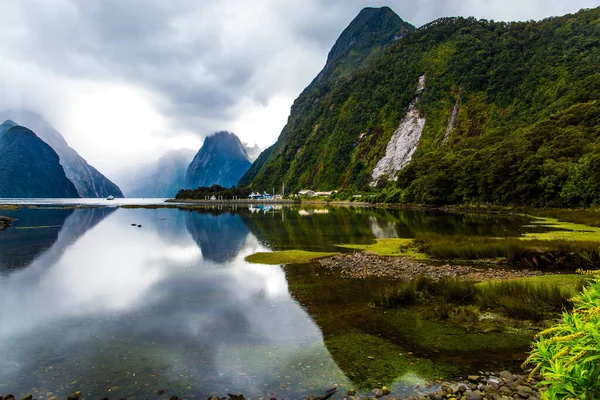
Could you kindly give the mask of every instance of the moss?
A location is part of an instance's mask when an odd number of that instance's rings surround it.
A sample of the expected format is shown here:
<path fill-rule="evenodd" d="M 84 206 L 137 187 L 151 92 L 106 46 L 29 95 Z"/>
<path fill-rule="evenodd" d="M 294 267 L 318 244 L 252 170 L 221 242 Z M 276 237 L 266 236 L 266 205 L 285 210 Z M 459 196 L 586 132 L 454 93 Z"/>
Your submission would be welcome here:
<path fill-rule="evenodd" d="M 459 372 L 453 367 L 443 362 L 436 362 L 418 357 L 407 351 L 402 347 L 392 343 L 380 337 L 364 333 L 357 330 L 349 330 L 338 335 L 333 335 L 326 338 L 325 343 L 331 354 L 345 374 L 360 388 L 369 389 L 383 385 L 390 386 L 400 381 L 414 382 L 415 375 L 423 379 L 432 379 L 444 376 L 449 377 L 455 375 Z"/>
<path fill-rule="evenodd" d="M 324 252 L 312 252 L 300 250 L 286 250 L 288 251 L 262 252 L 256 253 L 246 257 L 245 260 L 250 263 L 274 265 L 307 263 L 308 262 L 320 258 L 336 255 L 338 253 Z"/>
<path fill-rule="evenodd" d="M 520 239 L 527 240 L 535 239 L 540 240 L 554 240 L 577 241 L 600 241 L 600 228 L 572 222 L 559 221 L 558 219 L 545 217 L 535 217 L 530 226 L 526 224 L 525 228 L 549 228 L 550 230 L 543 232 L 533 232 L 525 233 Z"/>
<path fill-rule="evenodd" d="M 359 250 L 383 256 L 397 256 L 410 257 L 419 260 L 424 260 L 429 259 L 427 255 L 418 251 L 414 246 L 414 242 L 413 239 L 401 238 L 388 238 L 386 239 L 377 239 L 374 244 L 348 244 L 338 245 L 338 247 Z"/>
<path fill-rule="evenodd" d="M 402 337 L 412 341 L 421 348 L 436 352 L 469 353 L 484 351 L 495 352 L 517 349 L 526 349 L 533 338 L 533 332 L 504 326 L 502 330 L 495 332 L 469 331 L 463 327 L 450 325 L 439 321 L 426 319 L 420 309 L 416 308 L 388 311 L 386 315 L 391 328 L 399 333 Z"/>

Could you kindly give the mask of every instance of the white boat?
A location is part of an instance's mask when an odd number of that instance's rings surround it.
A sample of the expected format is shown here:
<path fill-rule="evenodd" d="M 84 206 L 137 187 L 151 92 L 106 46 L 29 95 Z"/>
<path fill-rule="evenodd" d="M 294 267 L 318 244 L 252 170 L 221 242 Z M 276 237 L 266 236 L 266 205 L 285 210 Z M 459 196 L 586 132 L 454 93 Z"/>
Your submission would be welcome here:
<path fill-rule="evenodd" d="M 110 195 L 105 199 L 108 200 L 114 200 L 114 196 Z"/>

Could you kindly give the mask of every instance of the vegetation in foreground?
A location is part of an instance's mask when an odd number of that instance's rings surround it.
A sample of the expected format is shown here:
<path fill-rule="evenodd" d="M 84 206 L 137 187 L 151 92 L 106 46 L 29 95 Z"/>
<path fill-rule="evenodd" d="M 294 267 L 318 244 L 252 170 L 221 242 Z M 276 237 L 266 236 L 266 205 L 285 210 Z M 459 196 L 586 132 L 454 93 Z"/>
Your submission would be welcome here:
<path fill-rule="evenodd" d="M 326 252 L 312 252 L 300 250 L 284 250 L 286 251 L 264 252 L 260 252 L 250 255 L 245 258 L 247 262 L 259 264 L 279 265 L 292 264 L 296 264 L 305 263 L 320 258 L 332 256 L 338 253 Z"/>
<path fill-rule="evenodd" d="M 530 356 L 523 365 L 535 364 L 534 373 L 539 371 L 545 380 L 541 383 L 548 386 L 548 390 L 544 395 L 546 399 L 575 399 L 590 400 L 600 398 L 600 332 L 600 280 L 594 280 L 581 294 L 573 299 L 575 307 L 573 312 L 563 312 L 561 323 L 540 333 Z"/>

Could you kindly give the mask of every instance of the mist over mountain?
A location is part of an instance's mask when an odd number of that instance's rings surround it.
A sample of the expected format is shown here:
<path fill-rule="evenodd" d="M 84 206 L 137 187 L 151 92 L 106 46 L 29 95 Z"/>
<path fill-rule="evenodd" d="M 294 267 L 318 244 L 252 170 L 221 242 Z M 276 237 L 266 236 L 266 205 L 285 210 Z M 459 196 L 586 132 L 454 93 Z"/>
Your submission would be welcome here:
<path fill-rule="evenodd" d="M 194 150 L 188 149 L 170 149 L 154 163 L 145 164 L 118 171 L 115 175 L 115 180 L 117 181 L 127 197 L 144 198 L 170 198 L 175 196 L 179 190 L 185 186 L 185 179 L 187 168 L 195 154 Z"/>
<path fill-rule="evenodd" d="M 186 173 L 185 188 L 193 189 L 202 186 L 211 186 L 216 184 L 226 187 L 235 186 L 251 165 L 247 150 L 236 135 L 225 131 L 220 131 L 206 138 L 203 145 L 189 165 Z"/>
<path fill-rule="evenodd" d="M 7 121 L 0 126 L 0 172 L 0 197 L 5 198 L 75 198 L 79 197 L 77 190 L 71 181 L 67 178 L 64 170 L 59 161 L 59 157 L 55 151 L 32 131 L 24 127 L 16 125 L 11 121 Z"/>
<path fill-rule="evenodd" d="M 0 112 L 0 120 L 12 120 L 18 124 L 26 127 L 32 130 L 41 139 L 49 145 L 57 153 L 60 158 L 60 163 L 63 167 L 67 178 L 76 186 L 79 197 L 89 197 L 100 198 L 112 195 L 115 197 L 124 197 L 119 187 L 86 162 L 75 150 L 70 147 L 62 135 L 47 121 L 40 115 L 36 113 L 21 109 L 15 109 Z"/>

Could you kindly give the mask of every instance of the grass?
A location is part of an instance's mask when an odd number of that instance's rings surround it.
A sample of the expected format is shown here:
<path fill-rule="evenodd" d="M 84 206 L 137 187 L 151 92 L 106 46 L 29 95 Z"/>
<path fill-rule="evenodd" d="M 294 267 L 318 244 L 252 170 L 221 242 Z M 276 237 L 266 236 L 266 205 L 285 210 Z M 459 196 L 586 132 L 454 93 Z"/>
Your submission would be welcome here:
<path fill-rule="evenodd" d="M 351 244 L 337 245 L 339 247 L 358 250 L 382 256 L 397 256 L 410 257 L 419 260 L 425 260 L 429 258 L 427 255 L 419 251 L 415 246 L 413 239 L 401 238 L 388 238 L 386 239 L 377 239 L 375 243 L 371 244 Z"/>
<path fill-rule="evenodd" d="M 509 317 L 521 320 L 542 321 L 571 305 L 570 299 L 578 293 L 585 284 L 587 278 L 577 275 L 569 275 L 555 278 L 532 278 L 478 283 L 450 278 L 438 280 L 422 277 L 402 282 L 381 292 L 374 302 L 377 306 L 390 309 L 416 305 L 429 305 L 429 316 L 438 319 L 452 319 L 476 325 L 479 311 L 485 310 L 503 313 Z M 460 306 L 475 306 L 479 309 L 460 309 Z"/>
<path fill-rule="evenodd" d="M 465 260 L 502 259 L 513 265 L 533 269 L 551 268 L 560 269 L 595 269 L 600 268 L 600 243 L 594 241 L 548 240 L 531 238 L 524 240 L 517 238 L 497 238 L 477 236 L 457 235 L 444 235 L 424 233 L 416 236 L 415 244 L 419 251 L 428 255 L 432 258 L 442 260 Z"/>
<path fill-rule="evenodd" d="M 551 229 L 543 232 L 532 232 L 526 233 L 520 238 L 524 240 L 551 240 L 574 241 L 581 241 L 600 242 L 600 227 L 596 227 L 574 222 L 564 221 L 559 221 L 558 219 L 549 217 L 535 217 L 531 224 L 525 227 L 544 228 L 549 228 Z M 577 220 L 574 218 L 571 220 Z"/>
<path fill-rule="evenodd" d="M 295 264 L 306 263 L 316 259 L 335 255 L 339 253 L 325 252 L 312 252 L 300 250 L 285 250 L 287 251 L 265 252 L 260 252 L 250 255 L 244 259 L 248 262 L 258 264 L 278 265 L 287 264 Z"/>
<path fill-rule="evenodd" d="M 570 222 L 595 227 L 600 227 L 600 210 L 594 210 L 590 209 L 586 210 L 556 209 L 554 210 L 533 210 L 529 212 L 532 216 L 551 218 L 559 221 Z"/>

